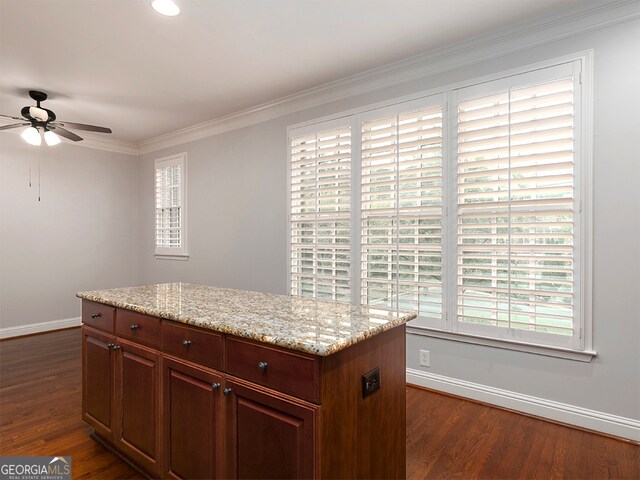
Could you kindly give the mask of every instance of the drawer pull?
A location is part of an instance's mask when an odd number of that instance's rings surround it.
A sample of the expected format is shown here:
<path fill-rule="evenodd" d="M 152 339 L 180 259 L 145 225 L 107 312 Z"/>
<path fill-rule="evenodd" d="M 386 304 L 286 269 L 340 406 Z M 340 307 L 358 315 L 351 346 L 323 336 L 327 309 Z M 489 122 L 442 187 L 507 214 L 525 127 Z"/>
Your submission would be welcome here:
<path fill-rule="evenodd" d="M 115 346 L 115 344 L 109 343 L 108 345 L 107 343 L 107 348 L 109 349 L 113 349 Z"/>
<path fill-rule="evenodd" d="M 122 347 L 114 344 L 111 345 L 113 346 L 109 347 L 113 350 L 120 350 L 121 348 Z"/>
<path fill-rule="evenodd" d="M 265 362 L 260 361 L 258 365 L 258 368 L 263 371 L 263 372 L 267 370 L 268 364 Z"/>
<path fill-rule="evenodd" d="M 188 347 L 191 343 L 191 341 L 186 339 L 182 341 L 182 344 L 186 347 Z"/>
<path fill-rule="evenodd" d="M 131 330 L 134 331 L 141 328 L 141 325 L 139 324 L 132 324 L 130 327 Z"/>
<path fill-rule="evenodd" d="M 214 383 L 213 382 L 212 387 L 214 390 L 218 390 L 220 388 L 221 384 L 219 383 Z"/>
<path fill-rule="evenodd" d="M 229 396 L 231 394 L 232 390 L 231 388 L 226 388 L 223 390 L 223 394 L 226 396 Z"/>
<path fill-rule="evenodd" d="M 102 316 L 101 313 L 92 313 L 91 316 L 92 319 L 94 319 L 98 318 Z"/>

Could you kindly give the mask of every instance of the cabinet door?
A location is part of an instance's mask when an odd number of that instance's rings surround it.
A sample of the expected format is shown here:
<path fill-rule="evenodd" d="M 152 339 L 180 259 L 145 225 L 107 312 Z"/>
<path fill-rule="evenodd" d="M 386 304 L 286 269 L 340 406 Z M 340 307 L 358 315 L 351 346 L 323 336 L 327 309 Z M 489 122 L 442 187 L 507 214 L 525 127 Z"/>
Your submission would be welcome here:
<path fill-rule="evenodd" d="M 115 337 L 99 332 L 83 325 L 82 330 L 83 343 L 82 348 L 83 387 L 82 396 L 82 404 L 83 420 L 93 427 L 96 433 L 107 440 L 112 440 L 115 415 L 114 408 L 114 363 L 112 347 L 115 341 Z"/>
<path fill-rule="evenodd" d="M 160 474 L 160 372 L 160 352 L 118 339 L 115 379 L 116 383 L 116 417 L 118 421 L 115 428 L 117 446 L 137 464 L 150 473 L 156 475 Z"/>
<path fill-rule="evenodd" d="M 165 421 L 164 442 L 165 473 L 168 477 L 182 479 L 203 479 L 224 478 L 224 472 L 217 472 L 215 467 L 224 461 L 222 453 L 224 429 L 221 395 L 222 375 L 207 369 L 199 368 L 165 356 L 163 360 L 164 383 L 164 417 Z"/>
<path fill-rule="evenodd" d="M 225 393 L 230 409 L 227 415 L 228 423 L 229 460 L 233 467 L 229 474 L 232 478 L 273 479 L 313 478 L 316 470 L 314 460 L 317 407 L 235 379 L 227 378 Z"/>

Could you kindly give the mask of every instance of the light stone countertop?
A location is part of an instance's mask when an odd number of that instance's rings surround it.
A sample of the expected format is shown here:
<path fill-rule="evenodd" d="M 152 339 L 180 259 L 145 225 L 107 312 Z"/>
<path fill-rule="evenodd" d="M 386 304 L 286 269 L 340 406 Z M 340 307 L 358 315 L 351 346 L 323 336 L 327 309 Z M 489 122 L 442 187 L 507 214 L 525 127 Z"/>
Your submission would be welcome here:
<path fill-rule="evenodd" d="M 317 355 L 327 356 L 382 332 L 403 324 L 417 316 L 411 312 L 398 312 L 379 307 L 356 306 L 341 302 L 324 301 L 307 298 L 230 289 L 183 283 L 167 283 L 153 285 L 81 292 L 76 295 L 84 299 L 213 330 Z"/>

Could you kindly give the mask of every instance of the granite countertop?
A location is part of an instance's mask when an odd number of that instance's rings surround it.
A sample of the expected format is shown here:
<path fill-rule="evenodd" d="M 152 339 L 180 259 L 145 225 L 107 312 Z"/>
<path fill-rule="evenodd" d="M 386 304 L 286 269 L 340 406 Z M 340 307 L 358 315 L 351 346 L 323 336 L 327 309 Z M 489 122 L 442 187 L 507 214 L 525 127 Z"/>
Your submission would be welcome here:
<path fill-rule="evenodd" d="M 327 356 L 391 328 L 401 325 L 416 317 L 413 312 L 398 312 L 378 307 L 352 305 L 340 302 L 323 301 L 307 298 L 230 289 L 183 283 L 166 283 L 153 285 L 81 292 L 76 295 L 84 299 L 205 328 L 291 349 L 322 356 Z"/>

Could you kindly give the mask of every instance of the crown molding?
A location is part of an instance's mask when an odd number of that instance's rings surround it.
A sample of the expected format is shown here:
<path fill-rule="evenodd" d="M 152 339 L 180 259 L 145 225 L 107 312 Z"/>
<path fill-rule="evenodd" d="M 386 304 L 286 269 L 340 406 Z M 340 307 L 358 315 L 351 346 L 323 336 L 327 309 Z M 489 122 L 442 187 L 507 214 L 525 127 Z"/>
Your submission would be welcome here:
<path fill-rule="evenodd" d="M 640 18 L 640 0 L 619 0 L 588 8 L 581 8 L 560 16 L 547 16 L 532 22 L 523 22 L 508 28 L 474 37 L 459 43 L 411 57 L 328 83 L 186 128 L 148 139 L 138 143 L 139 153 L 143 154 L 160 150 L 266 121 L 292 113 L 350 97 L 397 85 L 523 50 L 612 25 Z"/>
<path fill-rule="evenodd" d="M 640 0 L 618 0 L 591 7 L 583 7 L 561 15 L 546 16 L 535 21 L 519 23 L 508 28 L 485 34 L 445 47 L 414 56 L 357 74 L 308 89 L 246 109 L 136 143 L 85 134 L 83 142 L 69 144 L 135 156 L 160 150 L 256 124 L 296 112 L 385 88 L 428 77 L 436 73 L 441 73 L 520 51 L 601 28 L 640 18 Z M 1 118 L 0 125 L 10 123 Z"/>
<path fill-rule="evenodd" d="M 140 154 L 138 144 L 132 142 L 102 137 L 84 132 L 81 133 L 84 139 L 82 142 L 73 142 L 74 145 L 101 150 L 122 154 L 138 156 Z"/>

